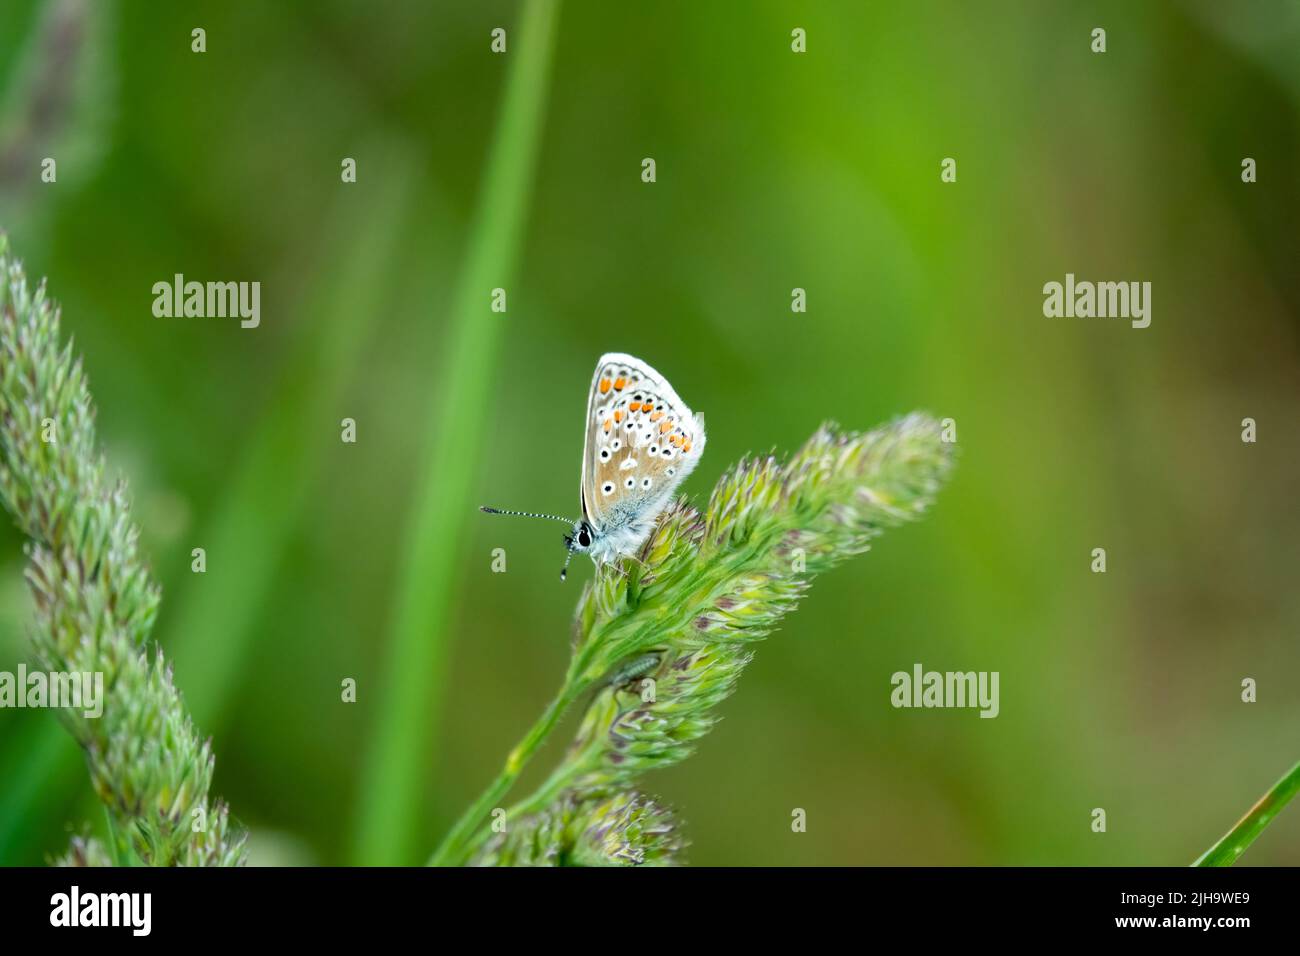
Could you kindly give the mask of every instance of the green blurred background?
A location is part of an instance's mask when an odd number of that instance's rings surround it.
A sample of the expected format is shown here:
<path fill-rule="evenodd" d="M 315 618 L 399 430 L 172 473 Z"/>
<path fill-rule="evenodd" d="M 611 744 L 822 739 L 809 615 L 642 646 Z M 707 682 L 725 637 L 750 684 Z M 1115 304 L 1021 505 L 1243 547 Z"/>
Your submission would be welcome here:
<path fill-rule="evenodd" d="M 1300 755 L 1300 509 L 1297 505 L 1300 277 L 1300 5 L 1294 2 L 994 3 L 566 2 L 526 66 L 530 11 L 512 2 L 3 2 L 0 14 L 0 223 L 33 276 L 47 276 L 90 374 L 108 459 L 130 482 L 144 547 L 165 594 L 156 634 L 217 757 L 216 788 L 250 830 L 253 863 L 419 862 L 490 777 L 561 681 L 574 605 L 589 568 L 559 584 L 559 526 L 488 519 L 474 505 L 576 511 L 584 390 L 601 351 L 632 351 L 659 367 L 710 424 L 709 452 L 685 489 L 700 501 L 723 468 L 746 452 L 796 447 L 824 417 L 861 429 L 917 407 L 958 421 L 961 464 L 932 514 L 824 579 L 765 646 L 694 758 L 643 782 L 684 815 L 696 864 L 1185 864 L 1201 853 Z M 40 863 L 98 811 L 77 752 L 50 712 L 0 710 L 0 863 Z M 919 661 L 930 669 L 1000 671 L 1001 715 L 891 709 L 889 675 Z M 151 285 L 178 272 L 194 279 L 262 282 L 262 327 L 243 331 L 234 320 L 153 318 Z M 1042 287 L 1065 276 L 1153 282 L 1151 326 L 1042 316 Z M 7 520 L 0 529 L 0 670 L 27 658 L 23 544 Z M 1300 864 L 1300 809 L 1291 808 L 1244 857 L 1246 864 Z M 404 580 L 420 642 L 392 658 Z M 512 180 L 522 228 L 492 211 Z M 526 785 L 560 752 L 570 721 L 527 774 Z M 512 66 L 525 97 L 500 121 Z M 488 311 L 494 285 L 508 287 L 508 313 Z M 57 184 L 39 182 L 41 157 L 58 159 Z M 508 54 L 488 51 L 492 28 L 508 29 Z M 1089 572 L 1092 548 L 1108 549 L 1108 574 Z M 940 184 L 941 158 L 957 158 L 958 182 Z M 808 313 L 791 314 L 791 288 L 807 288 Z M 342 417 L 358 421 L 356 445 L 338 440 Z M 339 182 L 344 156 L 357 158 L 358 183 Z M 808 53 L 790 53 L 791 28 L 807 30 Z M 207 548 L 207 574 L 190 573 L 193 547 Z M 1240 702 L 1242 678 L 1258 680 L 1258 703 Z M 1258 420 L 1259 443 L 1240 442 L 1245 416 Z M 1108 811 L 1108 833 L 1090 831 L 1092 808 Z M 358 681 L 358 702 L 340 702 L 342 678 Z M 1259 183 L 1240 181 L 1245 156 L 1257 159 Z M 1107 28 L 1107 53 L 1089 51 L 1095 26 Z M 190 52 L 193 27 L 207 30 L 207 53 Z M 792 808 L 807 810 L 807 833 L 791 833 Z M 645 156 L 657 159 L 657 183 L 639 180 Z M 490 572 L 496 547 L 507 549 L 508 573 Z"/>

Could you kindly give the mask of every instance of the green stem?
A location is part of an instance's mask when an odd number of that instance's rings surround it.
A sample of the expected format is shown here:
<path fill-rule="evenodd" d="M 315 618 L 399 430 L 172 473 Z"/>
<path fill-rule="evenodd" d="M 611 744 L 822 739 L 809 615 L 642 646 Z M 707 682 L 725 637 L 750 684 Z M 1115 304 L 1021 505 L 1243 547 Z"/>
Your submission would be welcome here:
<path fill-rule="evenodd" d="M 436 703 L 442 692 L 449 619 L 455 600 L 463 551 L 458 546 L 467 516 L 473 513 L 474 467 L 490 429 L 485 417 L 493 399 L 492 371 L 507 323 L 488 309 L 493 288 L 508 286 L 522 240 L 535 158 L 539 148 L 559 0 L 526 0 L 507 61 L 511 67 L 451 313 L 440 318 L 447 330 L 424 420 L 423 458 L 407 519 L 392 605 L 392 620 L 377 716 L 362 778 L 351 858 L 361 864 L 406 863 L 419 820 L 424 774 L 436 741 Z"/>
<path fill-rule="evenodd" d="M 646 644 L 646 632 L 662 629 L 661 622 L 653 621 L 622 637 L 617 626 L 585 635 L 581 643 L 582 649 L 571 663 L 566 685 L 581 684 L 576 695 L 604 679 L 608 674 L 596 669 L 597 649 L 623 646 L 624 651 Z M 463 861 L 472 857 L 491 835 L 490 831 L 480 829 L 466 837 L 465 833 L 486 815 L 506 793 L 513 782 L 513 777 L 507 782 L 504 772 L 459 823 L 430 861 L 432 865 L 451 864 L 450 851 L 453 839 L 465 843 L 456 860 Z M 563 760 L 537 789 L 507 809 L 507 820 L 518 820 L 541 810 L 550 805 L 582 775 L 593 768 L 589 753 L 579 757 Z M 629 580 L 629 591 L 639 580 L 639 573 L 633 571 L 634 577 Z M 608 656 L 618 658 L 622 652 L 616 651 Z M 538 724 L 546 723 L 546 714 Z"/>
<path fill-rule="evenodd" d="M 555 801 L 565 790 L 569 789 L 573 782 L 580 774 L 589 769 L 587 763 L 573 763 L 565 762 L 552 773 L 550 777 L 530 795 L 510 807 L 507 811 L 507 819 L 514 820 L 521 819 L 545 808 Z"/>
<path fill-rule="evenodd" d="M 428 861 L 430 866 L 452 866 L 464 863 L 484 837 L 484 833 L 478 832 L 487 817 L 509 791 L 532 756 L 554 729 L 568 708 L 588 686 L 585 682 L 566 680 L 565 686 L 517 746 L 511 752 L 500 774 L 460 818 Z"/>
<path fill-rule="evenodd" d="M 1300 761 L 1260 799 L 1232 829 L 1191 865 L 1198 867 L 1231 866 L 1300 789 Z"/>

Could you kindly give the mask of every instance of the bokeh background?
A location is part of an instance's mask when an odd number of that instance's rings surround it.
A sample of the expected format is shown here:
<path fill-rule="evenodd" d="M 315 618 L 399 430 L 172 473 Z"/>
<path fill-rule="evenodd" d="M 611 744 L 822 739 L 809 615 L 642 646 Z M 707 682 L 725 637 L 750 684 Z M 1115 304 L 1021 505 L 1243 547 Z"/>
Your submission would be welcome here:
<path fill-rule="evenodd" d="M 1300 756 L 1300 509 L 1297 505 L 1300 281 L 1300 5 L 1294 2 L 888 3 L 563 2 L 549 39 L 528 43 L 548 13 L 509 2 L 3 2 L 0 10 L 0 224 L 34 276 L 46 275 L 89 372 L 108 459 L 130 481 L 145 551 L 165 592 L 156 634 L 217 757 L 216 789 L 249 828 L 253 863 L 421 862 L 559 686 L 584 567 L 561 586 L 559 526 L 485 518 L 474 505 L 575 511 L 585 387 L 601 351 L 630 350 L 658 366 L 710 423 L 709 452 L 684 489 L 698 500 L 740 454 L 796 447 L 824 417 L 861 429 L 917 407 L 958 421 L 961 465 L 931 514 L 825 578 L 766 644 L 695 757 L 644 782 L 686 818 L 695 864 L 1186 864 L 1212 843 Z M 79 755 L 50 712 L 0 710 L 0 864 L 42 863 L 84 819 L 102 825 Z M 929 669 L 1000 671 L 1001 715 L 891 709 L 889 675 L 919 661 Z M 1070 271 L 1081 278 L 1152 281 L 1153 324 L 1043 318 L 1041 286 Z M 262 282 L 262 324 L 152 317 L 152 284 L 179 272 L 193 279 Z M 0 670 L 27 656 L 23 544 L 7 520 L 0 529 Z M 1300 865 L 1300 809 L 1290 808 L 1242 862 Z M 567 737 L 563 729 L 524 781 L 536 780 Z M 508 287 L 508 313 L 489 312 L 489 289 Z M 508 54 L 488 51 L 492 28 L 508 29 Z M 357 158 L 358 183 L 340 183 L 341 158 Z M 43 156 L 58 159 L 57 184 L 38 179 Z M 1108 549 L 1108 573 L 1089 572 L 1093 547 Z M 958 182 L 940 183 L 941 158 L 957 159 Z M 341 418 L 358 421 L 356 445 L 339 441 Z M 207 574 L 190 573 L 193 547 L 207 548 Z M 808 313 L 791 314 L 793 287 L 807 288 Z M 1240 702 L 1242 678 L 1258 680 L 1258 703 Z M 808 53 L 790 52 L 791 28 L 807 30 Z M 1242 157 L 1258 161 L 1258 183 L 1240 181 Z M 656 158 L 658 182 L 641 183 L 641 158 Z M 342 678 L 357 679 L 358 702 L 340 702 Z M 1245 416 L 1258 420 L 1258 443 L 1239 440 Z M 1092 808 L 1108 811 L 1108 833 L 1090 831 Z M 191 53 L 191 28 L 207 30 L 207 53 Z M 790 832 L 793 807 L 808 811 L 807 833 Z M 1107 53 L 1089 51 L 1095 26 L 1107 29 Z M 496 547 L 507 549 L 508 573 L 490 572 Z"/>

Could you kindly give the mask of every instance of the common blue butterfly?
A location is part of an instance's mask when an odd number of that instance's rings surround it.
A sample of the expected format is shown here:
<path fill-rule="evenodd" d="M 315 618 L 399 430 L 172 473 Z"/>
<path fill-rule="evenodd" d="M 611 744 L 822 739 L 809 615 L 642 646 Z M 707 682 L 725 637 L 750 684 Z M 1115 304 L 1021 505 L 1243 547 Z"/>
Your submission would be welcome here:
<path fill-rule="evenodd" d="M 489 513 L 548 518 L 572 525 L 564 540 L 568 551 L 561 580 L 574 553 L 586 553 L 599 565 L 636 552 L 653 529 L 656 519 L 671 500 L 676 489 L 695 467 L 706 445 L 705 422 L 682 401 L 665 377 L 639 358 L 623 353 L 606 353 L 597 363 L 588 397 L 580 488 L 581 516 L 576 520 L 553 515 L 501 510 L 484 506 L 481 510 Z"/>

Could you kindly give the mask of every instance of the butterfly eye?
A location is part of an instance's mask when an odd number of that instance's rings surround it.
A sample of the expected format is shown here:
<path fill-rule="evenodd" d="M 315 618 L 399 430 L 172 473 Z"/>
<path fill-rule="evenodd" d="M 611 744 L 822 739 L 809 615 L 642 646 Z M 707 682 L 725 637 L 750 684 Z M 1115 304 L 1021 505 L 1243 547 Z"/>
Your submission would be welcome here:
<path fill-rule="evenodd" d="M 585 548 L 589 547 L 591 543 L 591 537 L 585 525 L 579 532 L 577 541 L 580 547 Z"/>

